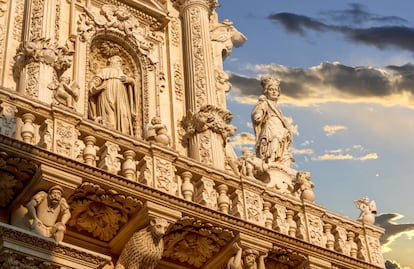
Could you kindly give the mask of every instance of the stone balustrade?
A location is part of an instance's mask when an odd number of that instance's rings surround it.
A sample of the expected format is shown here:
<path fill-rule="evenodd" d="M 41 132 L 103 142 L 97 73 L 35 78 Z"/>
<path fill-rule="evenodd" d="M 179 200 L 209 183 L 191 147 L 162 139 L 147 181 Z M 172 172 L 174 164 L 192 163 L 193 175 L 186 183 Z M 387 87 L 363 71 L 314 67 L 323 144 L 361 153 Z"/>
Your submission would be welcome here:
<path fill-rule="evenodd" d="M 379 265 L 383 264 L 379 242 L 379 238 L 383 232 L 381 228 L 348 219 L 327 210 L 322 206 L 301 200 L 298 196 L 281 194 L 266 188 L 266 184 L 253 178 L 239 176 L 211 168 L 179 154 L 171 148 L 114 132 L 71 111 L 39 104 L 33 107 L 33 103 L 23 97 L 13 95 L 0 90 L 0 96 L 5 95 L 9 98 L 2 98 L 0 105 L 0 134 L 34 145 L 63 156 L 123 177 L 127 180 L 140 183 L 177 197 L 232 216 L 237 217 L 287 236 L 308 242 L 313 245 L 373 264 Z"/>

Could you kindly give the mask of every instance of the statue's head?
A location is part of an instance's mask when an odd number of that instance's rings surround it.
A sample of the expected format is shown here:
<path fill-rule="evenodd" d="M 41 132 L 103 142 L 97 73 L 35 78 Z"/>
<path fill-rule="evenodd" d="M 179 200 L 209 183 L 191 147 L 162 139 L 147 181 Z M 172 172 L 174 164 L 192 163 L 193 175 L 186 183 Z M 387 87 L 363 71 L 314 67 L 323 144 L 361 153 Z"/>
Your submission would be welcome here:
<path fill-rule="evenodd" d="M 269 75 L 266 75 L 261 77 L 261 84 L 264 90 L 263 92 L 266 97 L 271 100 L 276 100 L 279 98 L 281 90 L 280 87 L 280 80 L 279 80 L 276 78 Z"/>
<path fill-rule="evenodd" d="M 243 251 L 243 257 L 244 265 L 249 266 L 250 266 L 254 265 L 259 254 L 258 251 L 257 251 L 253 249 L 247 249 Z"/>
<path fill-rule="evenodd" d="M 50 201 L 54 204 L 58 204 L 60 201 L 62 197 L 63 192 L 63 188 L 57 185 L 55 185 L 50 188 L 49 187 L 48 193 L 48 197 Z"/>
<path fill-rule="evenodd" d="M 116 55 L 113 56 L 108 59 L 108 66 L 121 66 L 122 64 L 122 58 L 120 56 Z"/>
<path fill-rule="evenodd" d="M 151 231 L 152 235 L 157 238 L 159 239 L 163 237 L 165 234 L 169 225 L 169 224 L 165 219 L 159 218 L 155 218 L 150 221 Z"/>

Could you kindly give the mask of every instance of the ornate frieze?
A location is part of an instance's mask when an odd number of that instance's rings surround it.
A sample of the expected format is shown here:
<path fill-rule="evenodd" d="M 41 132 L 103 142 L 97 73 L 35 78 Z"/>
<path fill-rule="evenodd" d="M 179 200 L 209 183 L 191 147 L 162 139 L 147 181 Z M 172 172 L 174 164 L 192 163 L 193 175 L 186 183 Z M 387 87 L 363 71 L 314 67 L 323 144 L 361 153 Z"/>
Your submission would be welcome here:
<path fill-rule="evenodd" d="M 263 211 L 263 200 L 260 196 L 259 194 L 254 193 L 250 191 L 245 190 L 244 192 L 246 204 L 246 219 L 249 221 L 262 225 L 264 224 L 263 214 L 262 209 Z"/>
<path fill-rule="evenodd" d="M 168 234 L 164 237 L 165 245 L 164 257 L 179 261 L 180 262 L 195 268 L 202 268 L 204 264 L 217 254 L 218 252 L 232 240 L 234 236 L 232 232 L 223 228 L 215 226 L 210 223 L 205 223 L 190 217 L 185 217 L 170 227 Z"/>
<path fill-rule="evenodd" d="M 143 204 L 141 201 L 132 197 L 121 194 L 114 190 L 106 190 L 97 185 L 87 182 L 86 182 L 81 185 L 69 199 L 69 203 L 71 210 L 72 216 L 68 224 L 72 227 L 80 231 L 86 231 L 96 238 L 105 241 L 110 241 L 124 224 L 128 222 L 130 216 L 138 210 Z"/>
<path fill-rule="evenodd" d="M 182 99 L 183 101 L 184 91 L 184 84 L 182 71 L 181 65 L 177 63 L 175 63 L 173 67 L 174 71 L 174 86 L 176 99 L 181 101 Z"/>

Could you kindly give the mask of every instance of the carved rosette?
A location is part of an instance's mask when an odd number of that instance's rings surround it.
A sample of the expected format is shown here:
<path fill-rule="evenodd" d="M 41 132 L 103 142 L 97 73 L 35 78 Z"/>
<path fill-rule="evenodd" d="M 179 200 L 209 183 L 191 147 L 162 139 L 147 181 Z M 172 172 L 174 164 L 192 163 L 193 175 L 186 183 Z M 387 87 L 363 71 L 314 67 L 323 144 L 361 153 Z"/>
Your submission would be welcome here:
<path fill-rule="evenodd" d="M 28 183 L 33 177 L 36 173 L 38 169 L 38 165 L 31 161 L 22 158 L 16 157 L 10 157 L 4 152 L 0 152 L 0 194 L 0 207 L 7 207 L 17 194 L 19 194 Z"/>
<path fill-rule="evenodd" d="M 110 241 L 124 224 L 128 222 L 130 216 L 136 212 L 143 204 L 141 201 L 132 197 L 117 193 L 115 190 L 106 190 L 97 185 L 85 181 L 70 198 L 69 202 L 72 216 L 68 224 L 79 231 L 85 231 L 89 233 L 94 237 L 104 241 Z"/>
<path fill-rule="evenodd" d="M 229 230 L 214 226 L 212 224 L 203 222 L 189 217 L 185 217 L 170 227 L 169 232 L 164 238 L 165 246 L 164 257 L 179 261 L 187 266 L 189 265 L 195 268 L 201 268 L 225 246 L 234 238 L 233 233 Z"/>

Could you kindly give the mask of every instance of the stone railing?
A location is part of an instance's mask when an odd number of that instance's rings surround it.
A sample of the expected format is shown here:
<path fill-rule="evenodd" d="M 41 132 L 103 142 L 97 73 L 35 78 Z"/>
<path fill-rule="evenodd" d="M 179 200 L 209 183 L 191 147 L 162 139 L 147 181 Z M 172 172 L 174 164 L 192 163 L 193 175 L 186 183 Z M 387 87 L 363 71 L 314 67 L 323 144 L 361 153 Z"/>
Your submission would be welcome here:
<path fill-rule="evenodd" d="M 127 180 L 140 183 L 183 199 L 245 220 L 286 235 L 378 266 L 383 266 L 379 238 L 383 232 L 381 228 L 348 219 L 329 211 L 318 205 L 304 201 L 292 195 L 283 195 L 266 188 L 266 184 L 251 178 L 241 177 L 203 165 L 167 147 L 128 136 L 112 131 L 73 112 L 62 108 L 33 103 L 21 96 L 0 91 L 0 134 L 34 145 L 93 167 L 103 169 L 109 173 L 122 176 Z"/>

